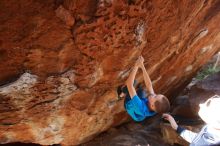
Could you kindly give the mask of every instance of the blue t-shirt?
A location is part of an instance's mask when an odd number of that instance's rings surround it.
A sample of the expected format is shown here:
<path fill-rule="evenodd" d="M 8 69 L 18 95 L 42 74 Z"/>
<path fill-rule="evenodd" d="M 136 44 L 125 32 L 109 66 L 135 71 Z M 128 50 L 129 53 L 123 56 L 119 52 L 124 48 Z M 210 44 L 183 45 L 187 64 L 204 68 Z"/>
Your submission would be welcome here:
<path fill-rule="evenodd" d="M 128 113 L 132 118 L 133 119 L 136 121 L 143 121 L 146 117 L 150 117 L 156 114 L 155 112 L 151 111 L 150 110 L 148 106 L 148 99 L 146 98 L 139 98 L 136 94 L 132 99 L 127 102 L 126 101 L 125 107 Z"/>

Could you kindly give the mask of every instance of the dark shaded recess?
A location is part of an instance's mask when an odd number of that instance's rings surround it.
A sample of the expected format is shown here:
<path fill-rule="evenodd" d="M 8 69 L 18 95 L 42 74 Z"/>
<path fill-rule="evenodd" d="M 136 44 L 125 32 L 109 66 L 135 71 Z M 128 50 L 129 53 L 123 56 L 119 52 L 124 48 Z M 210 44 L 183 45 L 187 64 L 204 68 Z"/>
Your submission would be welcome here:
<path fill-rule="evenodd" d="M 6 50 L 4 50 L 0 48 L 0 61 L 6 58 L 7 54 Z M 0 46 L 1 44 L 1 39 L 0 41 Z"/>
<path fill-rule="evenodd" d="M 55 9 L 59 7 L 59 6 L 63 4 L 63 0 L 56 0 L 54 1 L 55 7 Z"/>
<path fill-rule="evenodd" d="M 203 22 L 204 21 L 210 21 L 208 20 L 212 19 L 212 17 L 216 16 L 220 11 L 220 1 L 218 0 L 216 0 L 214 5 L 212 5 L 212 6 L 209 10 L 205 17 L 204 18 Z"/>
<path fill-rule="evenodd" d="M 7 86 L 9 84 L 14 82 L 20 78 L 20 76 L 25 72 L 23 71 L 19 71 L 21 72 L 16 75 L 12 76 L 9 77 L 11 78 L 7 77 L 5 78 L 7 79 L 0 81 L 0 87 Z M 8 78 L 9 78 L 9 79 L 8 80 Z"/>
<path fill-rule="evenodd" d="M 135 0 L 127 0 L 128 4 L 130 5 L 134 5 L 135 4 Z"/>

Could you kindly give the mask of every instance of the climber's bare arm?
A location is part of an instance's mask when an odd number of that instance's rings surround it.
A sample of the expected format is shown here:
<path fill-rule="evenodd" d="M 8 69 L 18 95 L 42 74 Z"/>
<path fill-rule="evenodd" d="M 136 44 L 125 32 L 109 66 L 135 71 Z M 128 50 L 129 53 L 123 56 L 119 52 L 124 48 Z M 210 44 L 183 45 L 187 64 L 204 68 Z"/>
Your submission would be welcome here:
<path fill-rule="evenodd" d="M 135 65 L 132 70 L 127 80 L 126 79 L 126 83 L 130 97 L 132 98 L 136 95 L 137 95 L 136 91 L 133 85 L 135 77 L 139 67 L 138 66 L 136 62 Z"/>
<path fill-rule="evenodd" d="M 146 86 L 146 88 L 149 94 L 155 95 L 153 94 L 155 94 L 153 88 L 151 80 L 147 72 L 143 62 L 144 62 L 144 60 L 142 56 L 141 57 L 141 61 L 140 65 L 139 65 L 143 72 L 144 81 Z"/>

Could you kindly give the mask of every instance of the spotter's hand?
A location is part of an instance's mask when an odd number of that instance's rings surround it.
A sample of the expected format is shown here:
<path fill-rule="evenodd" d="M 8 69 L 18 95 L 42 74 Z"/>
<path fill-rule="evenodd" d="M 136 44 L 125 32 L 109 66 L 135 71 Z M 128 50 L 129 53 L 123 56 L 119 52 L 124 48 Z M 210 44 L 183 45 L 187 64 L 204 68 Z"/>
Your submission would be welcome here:
<path fill-rule="evenodd" d="M 177 130 L 178 125 L 177 124 L 173 117 L 169 114 L 163 114 L 162 117 L 166 120 L 170 122 L 172 128 L 176 130 Z"/>

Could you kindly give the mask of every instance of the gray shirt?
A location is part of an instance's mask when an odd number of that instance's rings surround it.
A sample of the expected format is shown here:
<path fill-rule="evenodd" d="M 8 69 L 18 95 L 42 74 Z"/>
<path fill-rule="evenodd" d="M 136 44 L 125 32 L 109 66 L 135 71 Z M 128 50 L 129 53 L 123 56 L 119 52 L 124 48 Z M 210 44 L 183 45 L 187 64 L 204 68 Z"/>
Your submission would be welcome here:
<path fill-rule="evenodd" d="M 220 145 L 220 130 L 217 130 L 207 125 L 202 128 L 202 129 L 199 133 L 195 133 L 191 131 L 185 129 L 181 127 L 179 127 L 178 126 L 177 131 L 180 135 L 180 136 L 190 143 L 190 146 L 205 146 Z"/>

